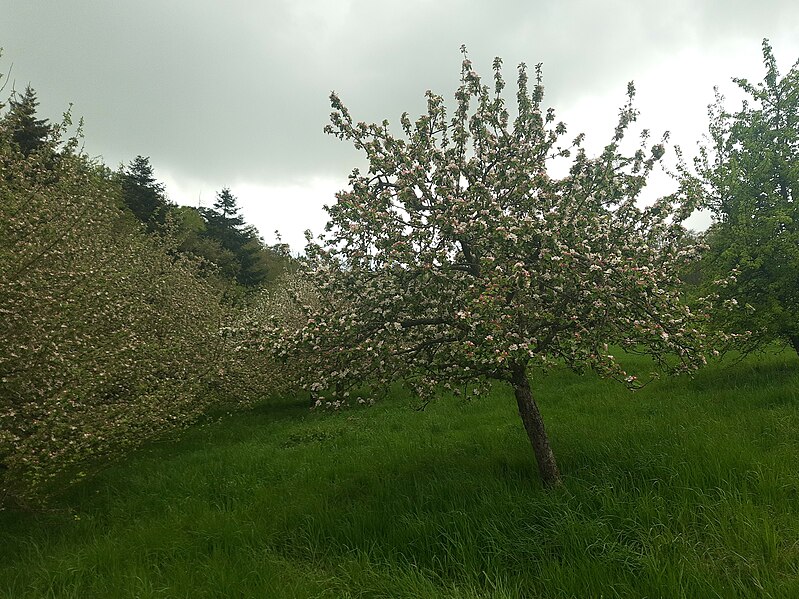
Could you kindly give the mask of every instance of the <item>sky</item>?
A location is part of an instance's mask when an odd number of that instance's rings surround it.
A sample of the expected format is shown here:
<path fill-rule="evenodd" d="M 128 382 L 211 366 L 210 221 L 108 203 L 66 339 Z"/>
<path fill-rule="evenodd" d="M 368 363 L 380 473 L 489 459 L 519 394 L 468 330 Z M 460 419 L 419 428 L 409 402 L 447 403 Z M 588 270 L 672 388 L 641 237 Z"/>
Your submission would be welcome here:
<path fill-rule="evenodd" d="M 157 178 L 165 183 L 170 199 L 180 204 L 210 206 L 220 188 L 231 187 L 248 222 L 255 225 L 268 243 L 274 243 L 276 229 L 295 252 L 302 250 L 304 229 L 320 233 L 327 219 L 322 205 L 335 203 L 335 192 L 346 187 L 350 171 L 366 162 L 352 147 L 322 132 L 330 114 L 329 93 L 335 89 L 356 120 L 397 122 L 404 111 L 415 117 L 425 110 L 424 92 L 429 89 L 443 96 L 451 107 L 460 76 L 460 46 L 465 43 L 476 70 L 488 78 L 494 56 L 503 57 L 510 101 L 514 97 L 515 65 L 543 63 L 546 102 L 568 126 L 569 137 L 585 131 L 588 149 L 596 151 L 609 139 L 629 81 L 635 81 L 641 124 L 656 134 L 667 130 L 690 158 L 707 127 L 707 108 L 717 84 L 734 107 L 735 87 L 730 78 L 763 79 L 761 40 L 768 37 L 783 73 L 799 58 L 799 2 L 793 0 L 495 0 L 488 2 L 452 0 L 153 0 L 0 0 L 0 69 L 8 80 L 2 97 L 31 84 L 40 99 L 40 114 L 56 121 L 71 103 L 74 117 L 84 117 L 85 151 L 114 169 L 140 155 L 149 156 Z M 668 178 L 658 177 L 651 193 L 669 193 Z M 696 215 L 688 224 L 700 230 L 710 221 L 707 215 Z"/>

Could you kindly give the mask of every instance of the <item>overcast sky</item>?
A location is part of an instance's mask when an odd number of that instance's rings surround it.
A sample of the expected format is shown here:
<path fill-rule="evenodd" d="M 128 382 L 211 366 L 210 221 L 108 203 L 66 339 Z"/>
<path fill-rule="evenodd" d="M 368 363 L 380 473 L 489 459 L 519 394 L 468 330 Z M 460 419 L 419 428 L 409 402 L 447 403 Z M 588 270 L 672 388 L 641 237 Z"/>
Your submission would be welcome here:
<path fill-rule="evenodd" d="M 629 80 L 636 82 L 642 124 L 656 132 L 668 129 L 690 157 L 706 126 L 706 106 L 712 101 L 714 84 L 733 96 L 732 76 L 762 79 L 760 40 L 769 37 L 783 73 L 799 58 L 799 0 L 495 0 L 491 2 L 448 0 L 137 0 L 0 0 L 0 68 L 19 91 L 29 83 L 38 91 L 41 115 L 56 119 L 71 102 L 74 114 L 85 118 L 86 150 L 113 168 L 141 154 L 150 157 L 158 178 L 166 183 L 170 198 L 178 203 L 211 205 L 217 190 L 230 186 L 246 216 L 271 243 L 278 228 L 295 251 L 301 249 L 304 228 L 319 233 L 326 219 L 321 205 L 334 202 L 333 193 L 346 185 L 350 169 L 363 163 L 361 157 L 344 143 L 322 133 L 330 112 L 329 91 L 336 90 L 357 120 L 397 122 L 403 110 L 415 117 L 425 109 L 424 90 L 431 89 L 451 101 L 460 76 L 460 44 L 466 44 L 477 71 L 488 76 L 494 55 L 503 57 L 511 95 L 517 63 L 544 63 L 546 101 L 568 125 L 570 136 L 584 130 L 591 148 L 607 141 Z"/>

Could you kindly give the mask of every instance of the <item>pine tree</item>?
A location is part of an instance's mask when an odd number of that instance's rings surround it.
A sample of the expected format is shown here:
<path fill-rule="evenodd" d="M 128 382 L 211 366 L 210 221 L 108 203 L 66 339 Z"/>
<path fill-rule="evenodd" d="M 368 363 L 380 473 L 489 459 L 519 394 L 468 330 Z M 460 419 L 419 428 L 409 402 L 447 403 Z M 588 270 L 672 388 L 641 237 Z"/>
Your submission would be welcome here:
<path fill-rule="evenodd" d="M 216 201 L 213 206 L 221 223 L 229 229 L 238 230 L 244 226 L 244 219 L 239 213 L 240 209 L 237 204 L 237 199 L 232 193 L 229 187 L 224 187 L 217 195 Z"/>
<path fill-rule="evenodd" d="M 44 146 L 52 130 L 47 119 L 37 119 L 37 108 L 39 104 L 34 90 L 29 84 L 20 97 L 15 92 L 9 100 L 9 110 L 2 120 L 2 128 L 9 133 L 11 139 L 25 156 L 27 156 Z"/>
<path fill-rule="evenodd" d="M 151 230 L 163 223 L 166 208 L 169 204 L 166 195 L 164 185 L 155 179 L 153 169 L 148 157 L 139 155 L 125 168 L 121 172 L 123 192 L 123 199 L 128 208 Z"/>
<path fill-rule="evenodd" d="M 227 187 L 218 192 L 212 208 L 200 209 L 206 223 L 206 236 L 216 240 L 226 249 L 236 254 L 244 242 L 242 238 L 242 230 L 244 226 L 244 219 L 240 216 L 236 198 Z"/>
<path fill-rule="evenodd" d="M 237 282 L 246 287 L 254 287 L 266 280 L 271 272 L 268 266 L 268 251 L 261 240 L 255 227 L 246 224 L 244 219 L 241 215 L 237 200 L 229 188 L 225 187 L 218 193 L 213 208 L 201 210 L 206 222 L 205 236 L 216 241 L 235 256 L 239 267 L 236 277 Z"/>

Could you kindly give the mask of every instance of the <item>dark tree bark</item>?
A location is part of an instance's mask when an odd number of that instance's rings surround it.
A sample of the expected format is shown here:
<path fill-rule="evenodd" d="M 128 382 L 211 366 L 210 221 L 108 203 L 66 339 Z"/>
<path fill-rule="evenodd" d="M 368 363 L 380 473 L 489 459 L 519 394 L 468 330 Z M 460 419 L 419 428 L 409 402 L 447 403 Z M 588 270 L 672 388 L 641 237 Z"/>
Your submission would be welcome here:
<path fill-rule="evenodd" d="M 511 382 L 517 402 L 519 413 L 534 451 L 542 483 L 547 487 L 554 487 L 561 484 L 561 476 L 545 430 L 541 414 L 532 394 L 525 366 L 519 365 L 512 370 Z"/>

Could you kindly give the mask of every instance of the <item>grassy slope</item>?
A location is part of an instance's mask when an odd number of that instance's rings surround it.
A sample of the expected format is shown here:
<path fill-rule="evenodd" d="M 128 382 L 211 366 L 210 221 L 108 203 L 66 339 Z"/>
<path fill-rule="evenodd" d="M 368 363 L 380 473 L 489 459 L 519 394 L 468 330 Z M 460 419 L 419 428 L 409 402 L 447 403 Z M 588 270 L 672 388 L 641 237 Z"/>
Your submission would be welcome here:
<path fill-rule="evenodd" d="M 566 482 L 564 490 L 542 492 L 511 393 L 498 388 L 492 397 L 470 402 L 442 400 L 417 413 L 398 400 L 342 414 L 308 413 L 303 407 L 281 406 L 234 416 L 195 430 L 178 444 L 153 446 L 59 501 L 64 510 L 43 515 L 0 513 L 0 597 L 44 597 L 242 597 L 464 597 L 799 597 L 799 360 L 785 353 L 701 373 L 696 379 L 664 380 L 632 395 L 616 384 L 556 371 L 534 381 Z"/>

